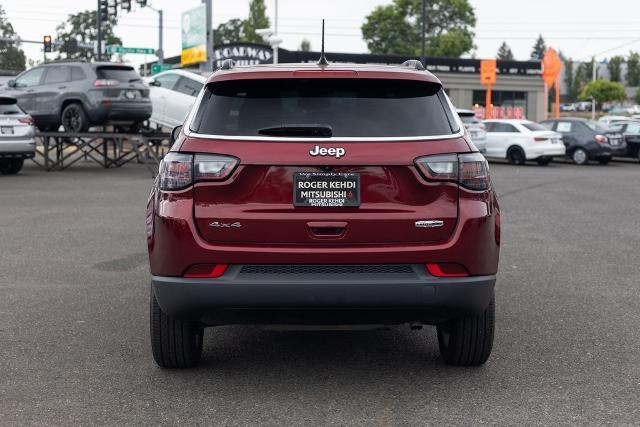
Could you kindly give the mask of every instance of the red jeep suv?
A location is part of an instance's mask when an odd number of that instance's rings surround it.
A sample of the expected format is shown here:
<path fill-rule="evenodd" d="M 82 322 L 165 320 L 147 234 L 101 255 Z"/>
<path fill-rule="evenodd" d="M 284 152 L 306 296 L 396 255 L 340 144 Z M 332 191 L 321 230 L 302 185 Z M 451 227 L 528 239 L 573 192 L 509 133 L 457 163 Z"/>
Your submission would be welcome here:
<path fill-rule="evenodd" d="M 373 327 L 408 323 L 412 328 L 436 324 L 440 351 L 445 362 L 455 365 L 481 365 L 490 357 L 494 332 L 494 292 L 500 245 L 500 213 L 486 161 L 471 142 L 440 81 L 414 60 L 400 66 L 291 64 L 236 67 L 228 62 L 208 79 L 183 127 L 174 129 L 174 145 L 161 164 L 148 201 L 146 219 L 151 275 L 151 341 L 154 360 L 164 368 L 194 367 L 202 355 L 204 327 L 233 324 L 276 325 L 365 325 Z"/>

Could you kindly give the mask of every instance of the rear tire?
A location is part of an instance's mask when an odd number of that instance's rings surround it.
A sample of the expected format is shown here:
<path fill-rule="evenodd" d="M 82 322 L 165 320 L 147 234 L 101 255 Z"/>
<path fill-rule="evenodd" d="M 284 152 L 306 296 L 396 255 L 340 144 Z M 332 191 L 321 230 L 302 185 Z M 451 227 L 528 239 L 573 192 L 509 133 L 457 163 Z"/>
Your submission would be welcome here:
<path fill-rule="evenodd" d="M 85 132 L 89 129 L 90 126 L 88 118 L 81 104 L 77 103 L 71 103 L 64 108 L 61 115 L 61 122 L 66 132 L 78 133 Z"/>
<path fill-rule="evenodd" d="M 492 298 L 487 308 L 481 314 L 464 318 L 454 319 L 437 327 L 439 349 L 444 361 L 448 364 L 458 366 L 478 366 L 484 364 L 490 356 L 493 342 L 495 325 L 495 299 Z"/>
<path fill-rule="evenodd" d="M 538 165 L 545 166 L 549 164 L 552 160 L 552 158 L 550 157 L 543 157 L 536 159 L 536 163 L 537 161 Z"/>
<path fill-rule="evenodd" d="M 151 291 L 150 304 L 150 322 L 151 344 L 154 360 L 160 367 L 172 369 L 177 368 L 188 368 L 196 366 L 201 358 L 203 346 L 203 336 L 204 328 L 197 323 L 181 320 L 164 313 L 158 304 L 152 289 Z"/>
<path fill-rule="evenodd" d="M 24 161 L 23 159 L 11 159 L 0 162 L 0 173 L 7 175 L 14 175 L 20 172 L 23 167 Z"/>
<path fill-rule="evenodd" d="M 572 158 L 573 162 L 577 165 L 584 165 L 588 164 L 589 159 L 587 154 L 585 150 L 581 148 L 577 148 L 579 149 L 574 150 L 572 154 Z"/>
<path fill-rule="evenodd" d="M 526 156 L 524 152 L 521 148 L 517 147 L 511 147 L 507 153 L 507 157 L 510 163 L 516 165 L 523 165 L 526 161 Z"/>

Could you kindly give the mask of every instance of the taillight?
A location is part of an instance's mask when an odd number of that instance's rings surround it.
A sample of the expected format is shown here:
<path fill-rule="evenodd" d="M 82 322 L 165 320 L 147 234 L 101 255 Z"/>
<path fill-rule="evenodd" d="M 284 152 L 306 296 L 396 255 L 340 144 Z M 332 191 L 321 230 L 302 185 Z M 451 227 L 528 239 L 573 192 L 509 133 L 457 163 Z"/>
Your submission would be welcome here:
<path fill-rule="evenodd" d="M 189 154 L 170 152 L 163 159 L 160 164 L 159 171 L 159 186 L 161 190 L 177 190 L 185 188 L 192 185 L 193 180 L 192 175 L 193 163 L 193 155 Z"/>
<path fill-rule="evenodd" d="M 598 143 L 603 144 L 607 144 L 608 142 L 608 140 L 606 136 L 602 135 L 596 135 L 595 138 Z"/>
<path fill-rule="evenodd" d="M 120 82 L 118 80 L 110 79 L 98 79 L 94 81 L 94 87 L 108 87 L 115 86 L 119 85 Z"/>
<path fill-rule="evenodd" d="M 238 163 L 238 159 L 231 157 L 219 155 L 199 154 L 190 154 L 170 152 L 165 156 L 160 165 L 159 172 L 159 186 L 161 190 L 178 190 L 186 188 L 198 181 L 217 181 L 225 179 L 230 175 Z"/>
<path fill-rule="evenodd" d="M 459 264 L 451 263 L 426 263 L 427 270 L 432 276 L 439 277 L 465 277 L 470 275 L 465 268 L 465 267 Z"/>
<path fill-rule="evenodd" d="M 228 265 L 226 264 L 197 264 L 192 266 L 184 273 L 183 277 L 188 278 L 218 278 L 222 276 L 226 272 Z"/>
<path fill-rule="evenodd" d="M 236 158 L 218 155 L 200 154 L 195 154 L 195 181 L 206 180 L 219 180 L 227 178 L 236 166 L 238 162 Z"/>
<path fill-rule="evenodd" d="M 534 137 L 534 142 L 543 142 L 548 140 L 548 138 L 546 137 Z"/>
<path fill-rule="evenodd" d="M 419 158 L 415 161 L 418 167 L 428 180 L 445 181 L 456 182 L 462 186 L 472 190 L 481 191 L 489 189 L 490 185 L 490 179 L 488 163 L 482 154 L 478 153 L 470 153 L 466 154 L 452 154 L 428 156 Z"/>
<path fill-rule="evenodd" d="M 34 123 L 34 121 L 32 117 L 30 116 L 25 116 L 27 117 L 20 118 L 17 120 L 21 123 L 23 123 L 29 125 L 33 125 Z"/>

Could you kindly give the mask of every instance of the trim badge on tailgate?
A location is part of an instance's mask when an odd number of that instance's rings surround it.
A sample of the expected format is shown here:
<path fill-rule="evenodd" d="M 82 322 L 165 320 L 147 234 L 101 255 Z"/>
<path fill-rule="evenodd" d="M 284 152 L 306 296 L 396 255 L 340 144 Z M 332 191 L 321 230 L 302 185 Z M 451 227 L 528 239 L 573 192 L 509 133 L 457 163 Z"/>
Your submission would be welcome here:
<path fill-rule="evenodd" d="M 225 223 L 214 221 L 209 224 L 210 228 L 211 227 L 232 228 L 230 227 L 238 228 L 242 227 L 241 222 Z"/>
<path fill-rule="evenodd" d="M 416 221 L 414 225 L 418 228 L 433 228 L 440 227 L 444 225 L 444 222 L 441 220 L 424 220 L 420 221 Z"/>

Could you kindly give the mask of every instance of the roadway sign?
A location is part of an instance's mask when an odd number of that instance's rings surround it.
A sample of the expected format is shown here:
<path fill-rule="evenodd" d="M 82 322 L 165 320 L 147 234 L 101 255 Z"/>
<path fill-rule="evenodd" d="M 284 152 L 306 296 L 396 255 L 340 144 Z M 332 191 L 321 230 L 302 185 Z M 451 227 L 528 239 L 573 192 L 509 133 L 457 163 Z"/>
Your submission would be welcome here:
<path fill-rule="evenodd" d="M 106 48 L 106 54 L 138 54 L 151 55 L 155 54 L 155 49 L 151 48 L 128 47 L 124 47 L 119 45 L 107 45 Z"/>
<path fill-rule="evenodd" d="M 157 63 L 151 65 L 151 74 L 154 75 L 160 73 L 160 72 L 172 69 L 172 65 L 170 64 L 157 64 Z"/>

